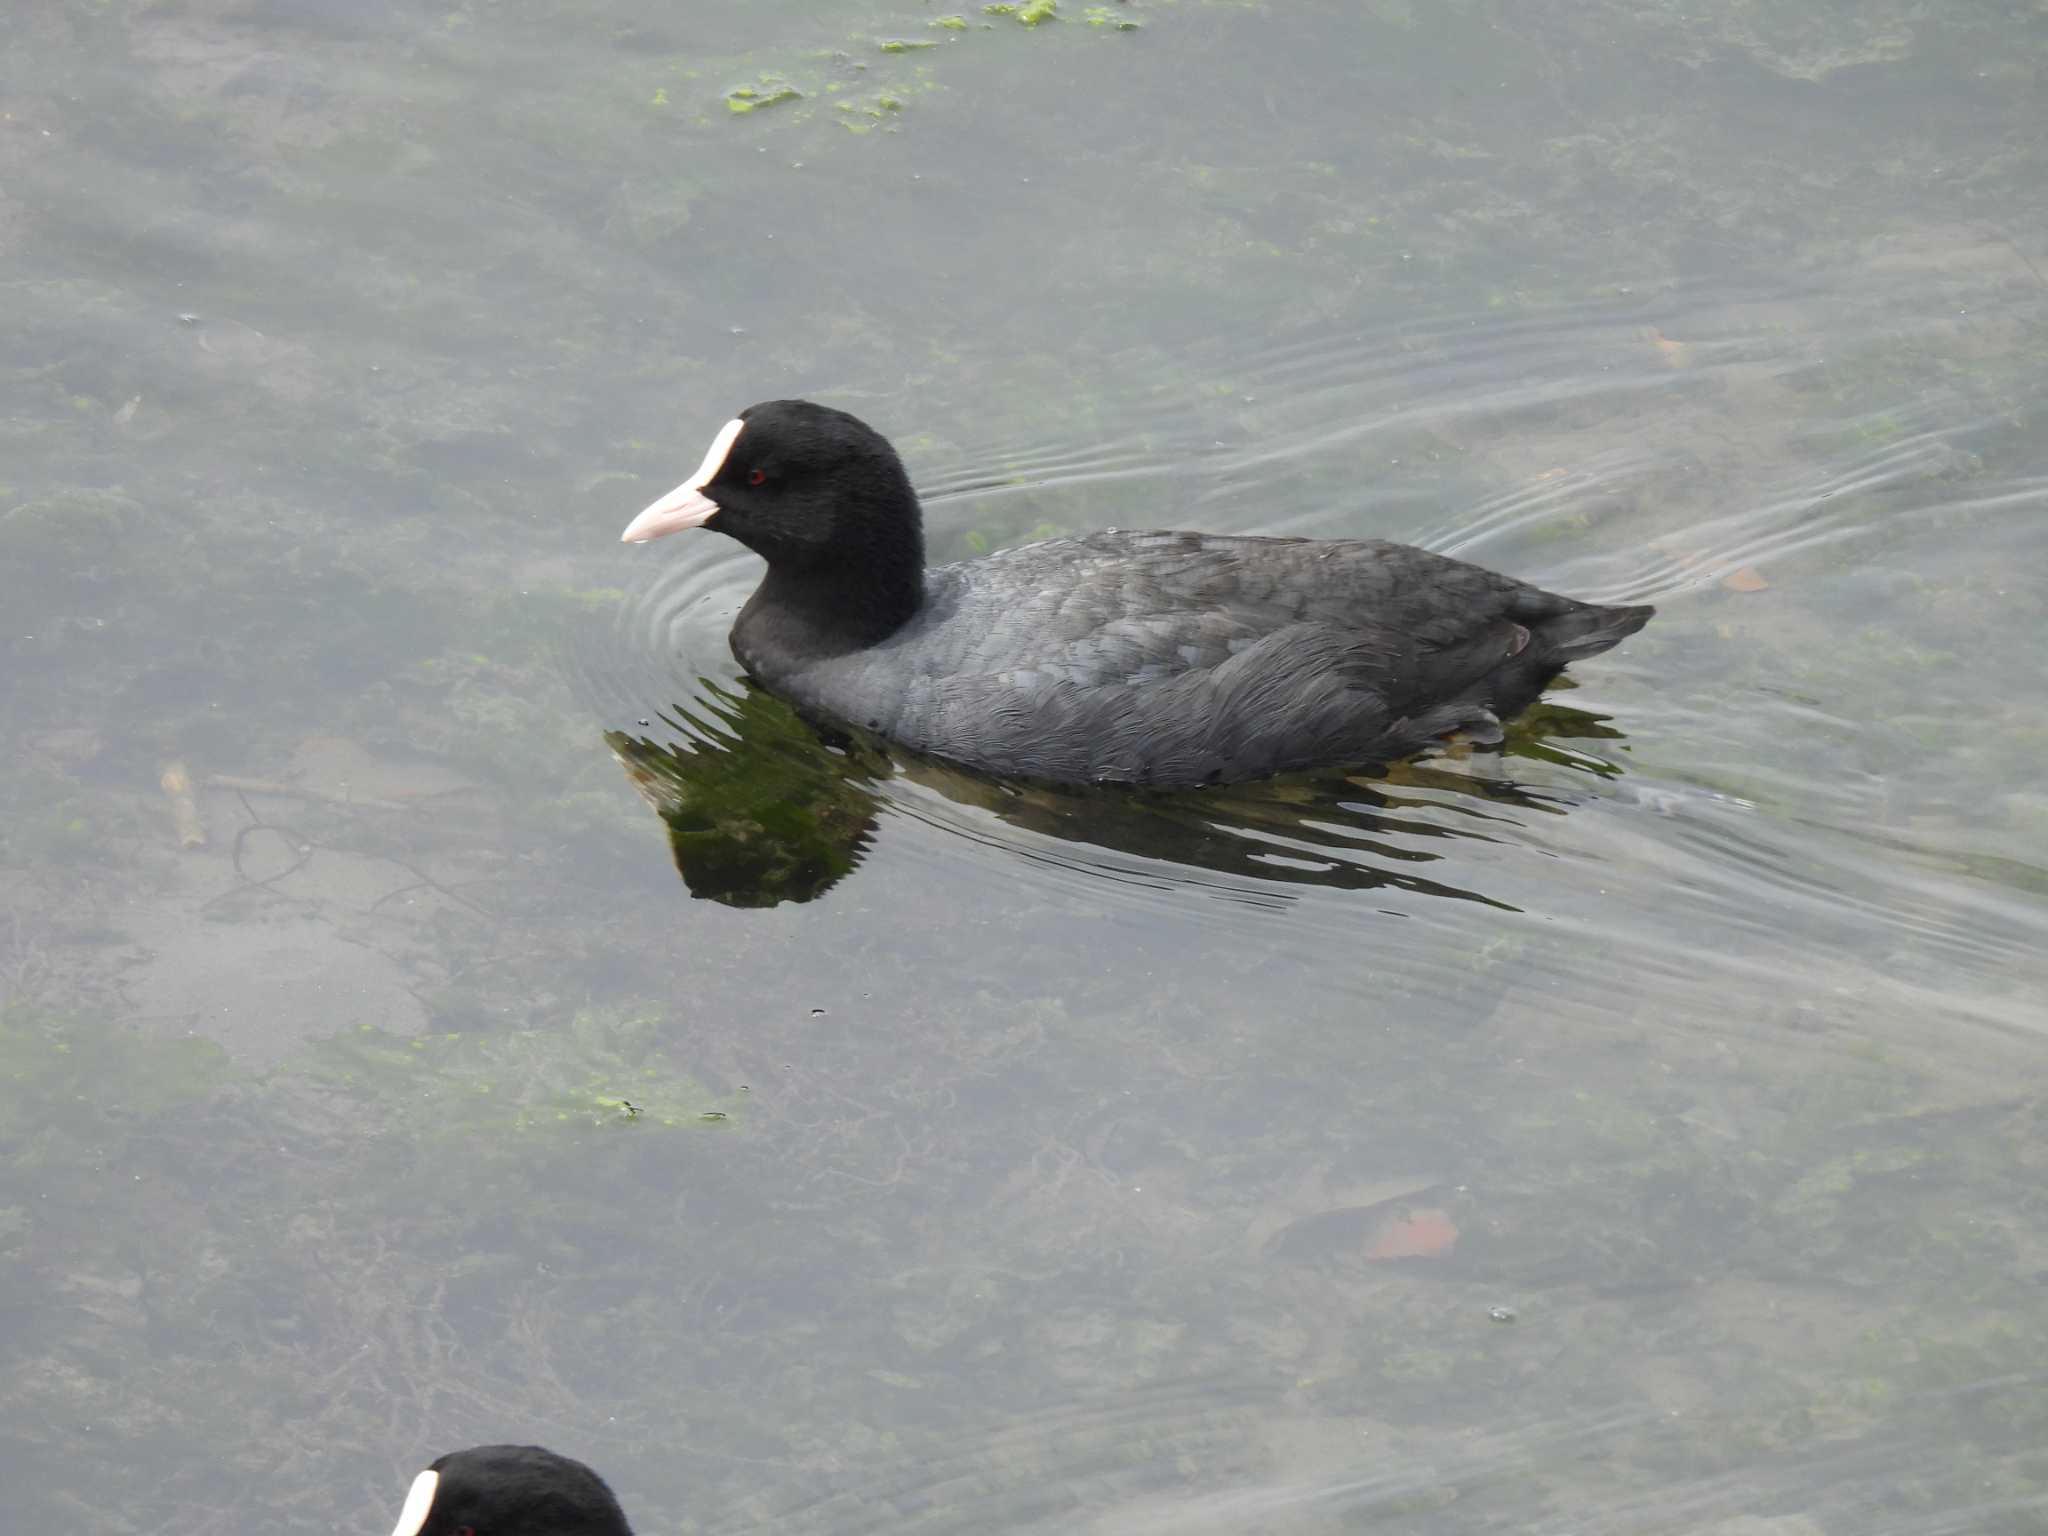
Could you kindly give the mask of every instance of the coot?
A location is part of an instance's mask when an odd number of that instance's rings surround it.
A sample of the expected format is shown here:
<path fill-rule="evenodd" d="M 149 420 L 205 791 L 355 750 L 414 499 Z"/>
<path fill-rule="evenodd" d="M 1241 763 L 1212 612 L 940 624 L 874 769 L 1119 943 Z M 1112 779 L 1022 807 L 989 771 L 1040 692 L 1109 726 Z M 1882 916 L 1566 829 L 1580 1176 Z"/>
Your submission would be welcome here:
<path fill-rule="evenodd" d="M 588 1466 L 537 1446 L 489 1445 L 443 1455 L 413 1480 L 392 1536 L 453 1536 L 466 1530 L 474 1536 L 632 1536 L 622 1511 L 606 1482 Z"/>
<path fill-rule="evenodd" d="M 733 653 L 755 678 L 805 712 L 989 774 L 1049 781 L 1183 787 L 1250 780 L 1298 769 L 1371 764 L 1406 756 L 1456 733 L 1483 744 L 1501 741 L 1501 721 L 1524 709 L 1568 662 L 1605 651 L 1646 624 L 1653 608 L 1581 603 L 1449 557 L 1391 542 L 1111 531 L 1043 541 L 954 565 L 926 568 L 919 501 L 897 454 L 881 435 L 848 413 L 803 400 L 757 403 L 719 430 L 695 475 L 634 518 L 621 537 L 636 543 L 695 526 L 726 533 L 764 558 L 768 569 L 731 631 Z"/>

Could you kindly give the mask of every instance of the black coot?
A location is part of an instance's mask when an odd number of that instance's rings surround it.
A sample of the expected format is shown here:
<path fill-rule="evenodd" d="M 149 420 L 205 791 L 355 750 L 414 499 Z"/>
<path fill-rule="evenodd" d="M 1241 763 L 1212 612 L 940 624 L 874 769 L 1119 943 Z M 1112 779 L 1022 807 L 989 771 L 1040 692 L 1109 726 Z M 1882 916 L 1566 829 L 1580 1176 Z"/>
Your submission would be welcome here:
<path fill-rule="evenodd" d="M 536 1446 L 490 1445 L 443 1455 L 413 1480 L 392 1536 L 455 1536 L 466 1531 L 475 1536 L 632 1536 L 621 1508 L 605 1481 L 587 1465 Z"/>
<path fill-rule="evenodd" d="M 1489 744 L 1568 662 L 1605 651 L 1647 623 L 1652 607 L 1583 604 L 1455 559 L 1388 542 L 1108 531 L 1052 540 L 927 570 L 919 503 L 897 454 L 880 434 L 845 412 L 801 400 L 755 404 L 719 431 L 696 474 L 634 518 L 622 538 L 635 543 L 699 525 L 730 535 L 767 560 L 767 572 L 731 631 L 733 653 L 760 682 L 808 712 L 999 777 L 1178 787 L 1249 780 L 1310 767 L 1364 765 L 1408 755 L 1454 733 Z"/>

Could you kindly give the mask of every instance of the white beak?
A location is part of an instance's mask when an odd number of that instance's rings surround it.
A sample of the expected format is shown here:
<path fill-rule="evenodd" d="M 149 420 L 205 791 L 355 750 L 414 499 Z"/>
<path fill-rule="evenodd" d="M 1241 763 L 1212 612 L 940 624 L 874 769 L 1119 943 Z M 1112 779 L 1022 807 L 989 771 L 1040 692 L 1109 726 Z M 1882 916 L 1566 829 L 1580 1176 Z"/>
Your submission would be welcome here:
<path fill-rule="evenodd" d="M 622 542 L 637 543 L 705 524 L 720 508 L 701 492 L 718 475 L 745 423 L 735 418 L 720 429 L 697 472 L 688 480 L 648 506 L 631 521 L 621 535 Z"/>
<path fill-rule="evenodd" d="M 392 1536 L 417 1536 L 425 1524 L 432 1507 L 438 1486 L 438 1473 L 428 1470 L 418 1474 L 411 1486 Z"/>

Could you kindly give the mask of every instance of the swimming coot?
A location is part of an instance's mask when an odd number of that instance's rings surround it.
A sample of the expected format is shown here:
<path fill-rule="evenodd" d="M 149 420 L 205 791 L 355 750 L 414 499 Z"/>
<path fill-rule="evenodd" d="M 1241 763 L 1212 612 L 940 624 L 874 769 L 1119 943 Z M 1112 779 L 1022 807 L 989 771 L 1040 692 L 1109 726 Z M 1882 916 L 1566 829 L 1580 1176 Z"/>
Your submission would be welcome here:
<path fill-rule="evenodd" d="M 490 1445 L 444 1455 L 413 1480 L 392 1536 L 560 1536 L 632 1536 L 621 1508 L 605 1481 L 588 1466 L 537 1446 Z"/>
<path fill-rule="evenodd" d="M 1454 733 L 1489 744 L 1568 662 L 1605 651 L 1646 624 L 1652 607 L 1583 604 L 1455 559 L 1389 542 L 1107 531 L 1051 540 L 927 570 L 919 503 L 897 454 L 883 437 L 852 415 L 808 401 L 758 403 L 719 430 L 696 474 L 634 518 L 621 537 L 636 543 L 695 526 L 726 533 L 766 559 L 767 571 L 731 631 L 733 653 L 756 679 L 807 713 L 870 731 L 904 747 L 1003 777 L 1177 787 L 1248 780 L 1311 767 L 1364 765 L 1406 756 Z"/>

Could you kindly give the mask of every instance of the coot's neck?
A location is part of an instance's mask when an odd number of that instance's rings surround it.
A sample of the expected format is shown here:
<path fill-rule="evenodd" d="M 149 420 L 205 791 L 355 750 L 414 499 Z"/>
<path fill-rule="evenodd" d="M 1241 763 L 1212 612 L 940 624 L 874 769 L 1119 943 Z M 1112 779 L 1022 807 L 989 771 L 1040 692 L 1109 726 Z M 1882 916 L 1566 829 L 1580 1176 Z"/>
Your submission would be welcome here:
<path fill-rule="evenodd" d="M 821 656 L 862 649 L 879 643 L 906 623 L 921 607 L 925 593 L 922 539 L 916 538 L 888 550 L 873 546 L 823 565 L 771 562 L 764 579 L 742 612 L 740 623 L 776 649 L 793 649 Z"/>

